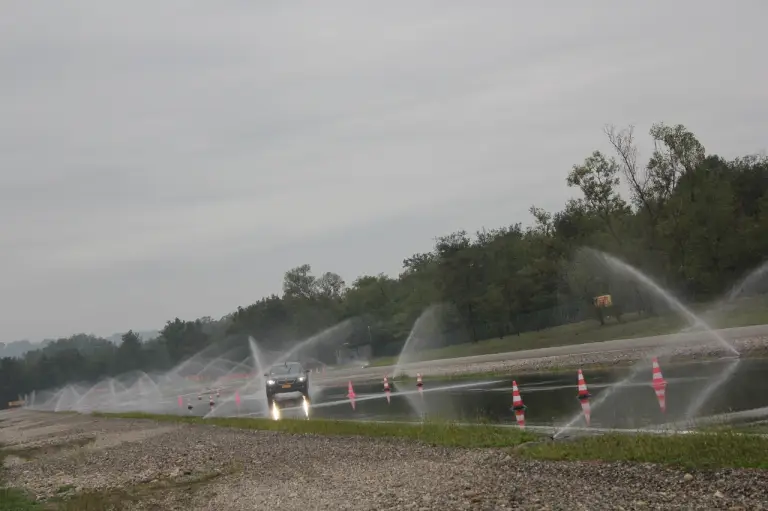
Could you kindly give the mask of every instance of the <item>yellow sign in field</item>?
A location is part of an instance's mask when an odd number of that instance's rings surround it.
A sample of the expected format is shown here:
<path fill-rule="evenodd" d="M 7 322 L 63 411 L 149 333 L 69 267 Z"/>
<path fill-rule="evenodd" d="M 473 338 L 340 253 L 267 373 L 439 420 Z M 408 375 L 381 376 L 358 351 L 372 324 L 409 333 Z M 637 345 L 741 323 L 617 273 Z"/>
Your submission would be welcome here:
<path fill-rule="evenodd" d="M 612 306 L 612 299 L 611 295 L 602 295 L 594 298 L 594 303 L 596 307 L 601 308 L 606 308 Z"/>

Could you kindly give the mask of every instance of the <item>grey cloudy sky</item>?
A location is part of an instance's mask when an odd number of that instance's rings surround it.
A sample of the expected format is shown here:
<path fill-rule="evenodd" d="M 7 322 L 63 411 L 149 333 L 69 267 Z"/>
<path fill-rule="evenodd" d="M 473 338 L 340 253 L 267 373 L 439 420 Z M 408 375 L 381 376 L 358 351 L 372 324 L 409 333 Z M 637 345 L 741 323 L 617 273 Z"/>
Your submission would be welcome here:
<path fill-rule="evenodd" d="M 730 157 L 765 150 L 768 139 L 767 1 L 551 1 L 538 4 L 507 1 L 255 1 L 133 0 L 129 2 L 3 0 L 0 15 L 0 340 L 161 327 L 166 319 L 221 315 L 279 289 L 284 270 L 308 261 L 319 272 L 338 271 L 349 283 L 360 273 L 398 273 L 403 257 L 430 248 L 433 237 L 461 228 L 470 230 L 528 221 L 530 204 L 557 210 L 572 193 L 565 185 L 566 172 L 595 148 L 604 148 L 603 124 L 635 124 L 643 139 L 652 122 L 683 123 L 696 133 L 708 150 Z"/>

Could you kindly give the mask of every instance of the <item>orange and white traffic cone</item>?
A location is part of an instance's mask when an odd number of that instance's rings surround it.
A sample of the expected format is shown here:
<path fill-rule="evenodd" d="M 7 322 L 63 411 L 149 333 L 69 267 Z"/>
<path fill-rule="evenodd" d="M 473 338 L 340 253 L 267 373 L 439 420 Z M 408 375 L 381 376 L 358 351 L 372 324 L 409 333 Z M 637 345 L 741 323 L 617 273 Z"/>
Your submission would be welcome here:
<path fill-rule="evenodd" d="M 584 399 L 580 401 L 580 402 L 582 410 L 585 420 L 587 426 L 590 426 L 591 418 L 591 411 L 590 406 L 589 399 Z"/>
<path fill-rule="evenodd" d="M 211 395 L 209 398 L 209 405 L 212 411 L 213 407 L 214 409 L 214 404 L 215 404 L 213 396 Z"/>
<path fill-rule="evenodd" d="M 666 402 L 665 391 L 667 384 L 663 377 L 657 358 L 655 356 L 652 360 L 652 385 L 656 395 L 661 410 L 664 414 L 666 411 Z"/>
<path fill-rule="evenodd" d="M 587 399 L 591 397 L 588 391 L 586 383 L 581 368 L 578 371 L 578 396 L 577 394 L 578 399 Z"/>
<path fill-rule="evenodd" d="M 586 383 L 581 369 L 578 369 L 578 391 L 577 398 L 579 399 L 582 409 L 587 426 L 591 425 L 590 424 L 591 416 L 591 411 L 589 401 L 589 399 L 591 396 L 588 391 Z"/>
<path fill-rule="evenodd" d="M 202 400 L 202 396 L 201 393 L 198 393 L 197 399 L 200 400 Z"/>
<path fill-rule="evenodd" d="M 390 386 L 387 375 L 384 376 L 383 385 L 384 391 L 386 395 L 386 398 L 389 404 L 391 402 L 391 398 L 390 391 L 391 391 Z"/>
<path fill-rule="evenodd" d="M 515 414 L 516 420 L 521 430 L 525 428 L 525 409 L 527 408 L 524 404 L 519 392 L 518 385 L 517 387 L 516 381 L 513 381 L 512 391 L 513 395 L 512 402 L 512 409 Z"/>
<path fill-rule="evenodd" d="M 349 398 L 351 406 L 352 406 L 353 410 L 355 409 L 355 394 L 353 388 L 353 386 L 351 380 L 348 383 L 348 393 L 347 397 Z"/>
<path fill-rule="evenodd" d="M 417 373 L 417 377 L 416 384 L 417 388 L 422 399 L 423 401 L 423 384 L 422 377 L 420 373 Z"/>

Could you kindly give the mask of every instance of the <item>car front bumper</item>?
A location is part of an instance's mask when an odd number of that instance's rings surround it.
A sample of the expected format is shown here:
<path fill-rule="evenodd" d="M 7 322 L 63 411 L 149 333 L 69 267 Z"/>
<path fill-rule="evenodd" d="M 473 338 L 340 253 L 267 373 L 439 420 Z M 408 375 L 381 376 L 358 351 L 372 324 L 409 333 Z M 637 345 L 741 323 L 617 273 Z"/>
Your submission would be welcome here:
<path fill-rule="evenodd" d="M 308 386 L 308 382 L 304 382 L 286 383 L 278 383 L 271 385 L 267 385 L 267 393 L 272 395 L 276 394 L 289 393 L 293 393 L 297 392 L 306 393 Z"/>

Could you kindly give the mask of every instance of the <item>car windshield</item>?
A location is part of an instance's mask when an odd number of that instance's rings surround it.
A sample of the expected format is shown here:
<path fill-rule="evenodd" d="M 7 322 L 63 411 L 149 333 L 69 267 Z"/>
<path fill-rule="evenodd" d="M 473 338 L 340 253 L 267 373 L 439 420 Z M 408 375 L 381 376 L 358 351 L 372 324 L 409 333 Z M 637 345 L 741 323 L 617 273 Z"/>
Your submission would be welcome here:
<path fill-rule="evenodd" d="M 270 370 L 270 374 L 275 375 L 293 375 L 301 373 L 301 365 L 297 363 L 287 363 L 274 366 L 272 366 Z"/>

